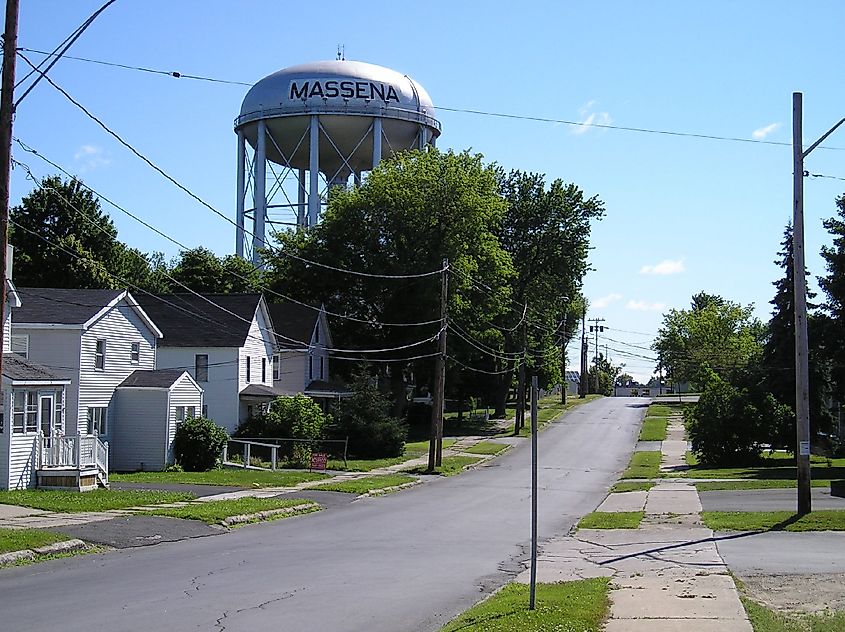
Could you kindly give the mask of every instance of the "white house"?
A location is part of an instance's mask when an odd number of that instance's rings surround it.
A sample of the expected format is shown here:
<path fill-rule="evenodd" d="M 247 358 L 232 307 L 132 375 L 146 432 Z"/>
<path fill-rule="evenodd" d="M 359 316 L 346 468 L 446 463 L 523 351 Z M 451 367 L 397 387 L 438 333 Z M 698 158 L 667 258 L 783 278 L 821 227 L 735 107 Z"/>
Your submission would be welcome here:
<path fill-rule="evenodd" d="M 155 296 L 148 295 L 139 298 L 143 309 L 162 330 L 163 338 L 158 342 L 157 367 L 186 370 L 205 392 L 202 414 L 232 433 L 249 416 L 255 406 L 266 405 L 279 394 L 273 388 L 273 359 L 277 346 L 266 304 L 261 294 L 170 294 Z"/>
<path fill-rule="evenodd" d="M 342 385 L 334 383 L 331 379 L 328 349 L 332 348 L 333 344 L 324 306 L 318 308 L 290 302 L 268 304 L 279 349 L 273 360 L 273 386 L 280 394 L 289 395 L 304 393 L 317 400 L 328 400 L 348 396 L 350 391 Z"/>

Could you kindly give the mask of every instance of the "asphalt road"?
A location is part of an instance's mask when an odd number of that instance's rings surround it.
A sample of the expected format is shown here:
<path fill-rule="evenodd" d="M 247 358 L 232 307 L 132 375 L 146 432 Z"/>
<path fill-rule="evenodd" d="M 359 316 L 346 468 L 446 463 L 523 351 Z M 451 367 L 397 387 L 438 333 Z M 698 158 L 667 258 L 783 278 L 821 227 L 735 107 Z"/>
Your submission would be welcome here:
<path fill-rule="evenodd" d="M 797 488 L 788 489 L 734 490 L 706 491 L 698 493 L 704 511 L 711 511 L 762 512 L 773 511 L 797 511 Z M 812 510 L 845 510 L 845 498 L 831 496 L 829 488 L 811 488 Z"/>
<path fill-rule="evenodd" d="M 797 533 L 786 532 L 736 533 L 718 533 L 714 534 L 719 552 L 730 570 L 742 576 L 750 576 L 762 574 L 845 574 L 845 532 L 834 532 L 826 531 Z"/>
<path fill-rule="evenodd" d="M 456 477 L 435 480 L 402 493 L 358 501 L 315 514 L 238 529 L 224 535 L 66 559 L 0 571 L 0 608 L 3 630 L 61 629 L 65 632 L 165 630 L 290 631 L 325 629 L 341 632 L 432 632 L 520 570 L 527 555 L 530 532 L 530 443 L 526 441 L 489 465 Z M 579 407 L 540 435 L 539 530 L 541 541 L 568 531 L 582 515 L 594 510 L 626 464 L 634 447 L 646 399 L 605 398 Z"/>

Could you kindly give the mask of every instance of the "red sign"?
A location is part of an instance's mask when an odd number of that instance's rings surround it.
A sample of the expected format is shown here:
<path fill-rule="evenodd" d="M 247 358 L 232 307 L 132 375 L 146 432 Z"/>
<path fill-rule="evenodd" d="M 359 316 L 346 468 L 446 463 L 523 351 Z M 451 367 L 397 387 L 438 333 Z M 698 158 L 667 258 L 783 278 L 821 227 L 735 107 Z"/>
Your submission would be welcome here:
<path fill-rule="evenodd" d="M 328 455 L 325 453 L 313 452 L 311 455 L 310 469 L 315 470 L 326 470 L 327 468 Z"/>

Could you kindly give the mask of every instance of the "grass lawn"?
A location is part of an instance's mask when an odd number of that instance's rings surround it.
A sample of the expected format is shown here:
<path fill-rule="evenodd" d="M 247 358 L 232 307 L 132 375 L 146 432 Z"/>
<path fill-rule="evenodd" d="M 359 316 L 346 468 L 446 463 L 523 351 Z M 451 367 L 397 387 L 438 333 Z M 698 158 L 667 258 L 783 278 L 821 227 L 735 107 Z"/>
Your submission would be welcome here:
<path fill-rule="evenodd" d="M 326 474 L 301 471 L 270 471 L 235 469 L 226 468 L 204 472 L 138 472 L 126 474 L 110 474 L 110 480 L 116 482 L 173 483 L 196 484 L 241 487 L 286 487 L 295 485 L 301 482 L 317 480 L 328 478 Z"/>
<path fill-rule="evenodd" d="M 662 441 L 666 439 L 667 435 L 668 418 L 664 417 L 645 417 L 639 437 L 639 441 Z"/>
<path fill-rule="evenodd" d="M 693 453 L 687 453 L 687 459 L 690 469 L 675 474 L 680 477 L 709 479 L 730 478 L 760 481 L 780 481 L 786 486 L 795 486 L 797 476 L 795 467 L 791 457 L 783 453 L 768 454 L 761 456 L 759 463 L 753 466 L 725 468 L 710 468 L 699 464 Z M 811 457 L 811 477 L 815 486 L 827 486 L 830 480 L 845 478 L 845 458 L 831 459 L 820 457 Z M 786 485 L 787 481 L 792 485 Z"/>
<path fill-rule="evenodd" d="M 142 513 L 146 515 L 156 515 L 169 517 L 202 521 L 211 524 L 217 524 L 229 517 L 239 515 L 252 514 L 264 511 L 291 507 L 311 502 L 303 499 L 287 499 L 245 497 L 232 500 L 211 501 L 191 504 L 184 507 L 174 508 L 163 508 Z M 319 506 L 315 503 L 313 508 L 293 513 L 285 513 L 270 517 L 269 519 L 283 518 L 319 510 Z"/>
<path fill-rule="evenodd" d="M 528 611 L 529 589 L 527 585 L 511 583 L 488 599 L 478 604 L 458 617 L 442 628 L 441 632 L 556 632 L 598 632 L 609 611 L 608 581 L 605 577 L 578 581 L 547 584 L 541 583 L 536 586 L 536 610 Z"/>
<path fill-rule="evenodd" d="M 0 504 L 6 504 L 22 506 L 62 513 L 94 512 L 138 506 L 152 505 L 193 499 L 195 495 L 182 492 L 172 492 L 152 490 L 133 490 L 123 491 L 99 489 L 86 492 L 39 490 L 17 490 L 0 492 Z"/>
<path fill-rule="evenodd" d="M 552 396 L 538 400 L 538 430 L 562 414 L 562 413 L 575 407 L 602 397 L 602 395 L 592 394 L 582 399 L 577 397 L 568 396 L 566 405 L 561 404 L 559 395 Z M 520 431 L 519 436 L 526 437 L 530 436 L 530 408 L 526 410 L 525 425 Z M 496 436 L 512 436 L 513 432 L 510 429 Z"/>
<path fill-rule="evenodd" d="M 716 481 L 696 482 L 695 487 L 699 492 L 708 491 L 731 490 L 772 489 L 797 488 L 797 483 L 793 480 L 785 480 L 770 479 L 766 480 Z M 831 482 L 827 480 L 811 480 L 811 486 L 828 488 Z"/>
<path fill-rule="evenodd" d="M 508 448 L 508 445 L 489 441 L 483 441 L 462 451 L 467 453 L 483 455 L 494 455 L 499 453 Z"/>
<path fill-rule="evenodd" d="M 459 474 L 464 468 L 481 460 L 481 457 L 457 456 L 451 456 L 442 458 L 442 466 L 435 468 L 433 473 L 448 476 Z M 407 471 L 413 474 L 423 474 L 427 473 L 427 466 L 421 466 Z"/>
<path fill-rule="evenodd" d="M 355 480 L 332 482 L 324 483 L 312 489 L 318 490 L 333 491 L 358 494 L 363 494 L 375 490 L 379 490 L 391 487 L 395 487 L 418 480 L 415 477 L 403 475 L 385 475 L 362 478 Z"/>
<path fill-rule="evenodd" d="M 720 531 L 759 531 L 782 530 L 794 532 L 817 531 L 845 531 L 845 510 L 823 510 L 816 511 L 799 518 L 794 512 L 789 511 L 767 512 L 725 512 L 707 511 L 701 512 L 701 519 L 708 528 Z"/>
<path fill-rule="evenodd" d="M 648 491 L 656 484 L 652 482 L 617 482 L 610 490 L 611 493 L 616 493 L 638 491 Z"/>
<path fill-rule="evenodd" d="M 328 469 L 342 471 L 353 471 L 366 472 L 403 463 L 412 459 L 420 457 L 428 454 L 429 444 L 428 440 L 406 443 L 403 456 L 379 459 L 352 459 L 348 460 L 345 466 L 343 460 L 329 460 L 328 465 Z M 444 449 L 449 447 L 455 443 L 456 439 L 443 439 L 442 445 Z"/>
<path fill-rule="evenodd" d="M 649 416 L 667 417 L 674 412 L 681 413 L 683 409 L 681 406 L 675 405 L 659 404 L 653 403 L 648 407 L 647 414 Z"/>
<path fill-rule="evenodd" d="M 754 632 L 839 632 L 845 629 L 845 613 L 839 612 L 813 615 L 805 614 L 785 614 L 774 611 L 746 597 L 741 597 L 743 605 L 751 623 Z"/>
<path fill-rule="evenodd" d="M 585 515 L 577 525 L 578 529 L 637 529 L 644 516 L 644 511 L 638 511 L 634 512 L 595 512 Z"/>
<path fill-rule="evenodd" d="M 656 478 L 660 476 L 661 451 L 643 451 L 641 452 L 634 452 L 631 458 L 629 466 L 621 476 L 622 479 L 641 478 Z"/>
<path fill-rule="evenodd" d="M 69 539 L 68 537 L 61 534 L 35 529 L 14 529 L 0 528 L 0 553 L 4 553 L 35 548 L 62 541 Z"/>

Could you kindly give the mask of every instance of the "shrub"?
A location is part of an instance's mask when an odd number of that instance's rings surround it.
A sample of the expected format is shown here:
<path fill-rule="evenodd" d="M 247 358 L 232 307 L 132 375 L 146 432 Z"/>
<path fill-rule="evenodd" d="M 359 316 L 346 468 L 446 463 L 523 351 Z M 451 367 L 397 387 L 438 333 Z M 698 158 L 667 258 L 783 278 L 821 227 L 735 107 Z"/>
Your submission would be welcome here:
<path fill-rule="evenodd" d="M 187 419 L 177 426 L 174 441 L 174 453 L 178 464 L 187 471 L 206 471 L 214 468 L 229 437 L 225 429 L 216 425 L 213 421 L 202 417 Z"/>
<path fill-rule="evenodd" d="M 250 419 L 238 428 L 236 436 L 259 438 L 289 438 L 307 440 L 320 440 L 327 420 L 321 408 L 310 398 L 301 394 L 291 397 L 278 397 L 270 405 L 269 410 Z M 282 451 L 291 459 L 297 464 L 302 465 L 309 463 L 311 446 L 306 443 L 296 443 L 293 447 Z"/>
<path fill-rule="evenodd" d="M 349 438 L 348 448 L 350 456 L 358 458 L 383 458 L 400 456 L 404 451 L 404 444 L 407 437 L 407 425 L 389 414 L 390 402 L 366 376 L 360 376 L 354 380 L 352 396 L 339 401 L 333 408 L 333 416 L 335 423 L 331 428 L 332 438 Z"/>

